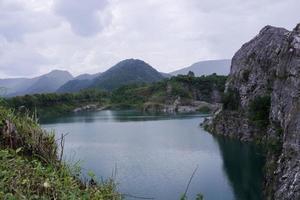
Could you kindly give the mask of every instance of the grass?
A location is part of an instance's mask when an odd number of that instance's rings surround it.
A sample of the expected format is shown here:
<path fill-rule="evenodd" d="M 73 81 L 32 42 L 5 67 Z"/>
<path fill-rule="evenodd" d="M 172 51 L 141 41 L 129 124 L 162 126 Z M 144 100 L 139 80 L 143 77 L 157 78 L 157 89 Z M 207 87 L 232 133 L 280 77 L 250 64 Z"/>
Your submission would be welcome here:
<path fill-rule="evenodd" d="M 117 192 L 115 183 L 112 179 L 102 182 L 97 183 L 93 177 L 90 178 L 94 183 L 89 185 L 90 181 L 83 182 L 80 178 L 80 168 L 77 166 L 71 166 L 66 164 L 60 160 L 59 149 L 53 133 L 49 133 L 40 128 L 34 117 L 30 116 L 26 113 L 16 113 L 12 110 L 0 106 L 0 195 L 0 199 L 78 199 L 113 200 L 122 199 L 122 195 Z M 6 131 L 9 123 L 10 131 Z"/>
<path fill-rule="evenodd" d="M 19 155 L 15 151 L 9 150 L 0 150 L 0 199 L 99 199 L 104 200 L 121 199 L 121 197 L 115 190 L 116 186 L 113 180 L 108 180 L 99 186 L 88 186 L 80 181 L 78 177 L 74 176 L 71 169 L 67 165 L 63 165 L 58 168 L 51 165 L 45 165 L 37 159 L 28 158 Z"/>

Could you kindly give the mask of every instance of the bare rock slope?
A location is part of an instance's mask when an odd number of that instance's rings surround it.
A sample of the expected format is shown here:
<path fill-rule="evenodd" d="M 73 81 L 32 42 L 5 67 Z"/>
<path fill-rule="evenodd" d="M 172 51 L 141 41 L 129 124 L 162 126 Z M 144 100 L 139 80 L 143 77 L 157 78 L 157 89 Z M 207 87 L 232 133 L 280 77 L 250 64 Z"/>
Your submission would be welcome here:
<path fill-rule="evenodd" d="M 230 74 L 226 84 L 227 104 L 211 119 L 204 124 L 205 128 L 213 133 L 225 135 L 249 141 L 254 140 L 266 145 L 268 148 L 268 152 L 266 164 L 266 176 L 265 189 L 266 199 L 300 199 L 300 23 L 291 32 L 285 29 L 268 26 L 264 27 L 256 37 L 242 46 L 240 50 L 233 56 Z"/>

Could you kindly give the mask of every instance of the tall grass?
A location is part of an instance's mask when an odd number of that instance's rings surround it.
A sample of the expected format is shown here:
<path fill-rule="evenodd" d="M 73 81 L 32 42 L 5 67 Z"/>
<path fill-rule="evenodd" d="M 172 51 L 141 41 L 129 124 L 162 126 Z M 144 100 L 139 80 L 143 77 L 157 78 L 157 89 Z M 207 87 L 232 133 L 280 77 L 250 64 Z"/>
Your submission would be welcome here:
<path fill-rule="evenodd" d="M 115 180 L 111 179 L 97 183 L 95 180 L 83 182 L 80 178 L 80 168 L 77 166 L 71 166 L 61 162 L 57 144 L 55 138 L 54 133 L 48 133 L 39 126 L 35 117 L 25 113 L 16 112 L 12 110 L 0 105 L 0 199 L 89 199 L 112 200 L 117 200 L 122 199 L 122 195 L 117 192 Z"/>

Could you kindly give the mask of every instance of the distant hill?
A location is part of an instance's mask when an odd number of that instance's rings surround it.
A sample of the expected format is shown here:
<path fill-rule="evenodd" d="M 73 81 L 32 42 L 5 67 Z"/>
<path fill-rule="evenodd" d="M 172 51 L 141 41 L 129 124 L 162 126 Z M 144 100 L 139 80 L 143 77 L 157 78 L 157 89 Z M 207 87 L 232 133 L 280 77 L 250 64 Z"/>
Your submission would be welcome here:
<path fill-rule="evenodd" d="M 101 75 L 101 73 L 91 74 L 89 74 L 85 73 L 87 74 L 82 74 L 78 76 L 74 77 L 73 81 L 74 80 L 91 80 Z"/>
<path fill-rule="evenodd" d="M 0 87 L 3 88 L 3 94 L 0 94 L 0 95 L 9 97 L 11 96 L 15 96 L 28 94 L 41 93 L 48 93 L 55 92 L 57 89 L 70 80 L 74 78 L 73 77 L 69 72 L 65 71 L 58 70 L 54 70 L 49 73 L 44 75 L 32 78 L 18 78 L 4 79 L 0 79 Z"/>
<path fill-rule="evenodd" d="M 87 88 L 92 84 L 92 80 L 101 75 L 101 73 L 97 73 L 95 74 L 82 74 L 73 78 L 73 79 L 67 82 L 60 87 L 58 88 L 56 92 L 60 93 L 69 92 L 77 92 L 83 89 Z"/>
<path fill-rule="evenodd" d="M 115 89 L 121 86 L 130 84 L 139 83 L 149 83 L 158 81 L 164 78 L 160 73 L 148 64 L 141 60 L 135 59 L 128 59 L 120 62 L 105 72 L 101 74 L 98 78 L 94 79 L 93 84 L 92 82 L 91 87 L 100 88 L 104 89 L 109 90 Z"/>
<path fill-rule="evenodd" d="M 124 85 L 138 83 L 149 83 L 158 81 L 166 78 L 160 73 L 148 64 L 141 60 L 135 59 L 128 59 L 120 62 L 95 78 L 94 79 L 74 80 L 69 81 L 57 90 L 59 92 L 75 92 L 87 88 L 97 88 L 105 90 L 112 90 Z"/>
<path fill-rule="evenodd" d="M 24 93 L 29 94 L 40 93 L 44 93 L 55 92 L 57 89 L 70 80 L 74 78 L 73 77 L 69 72 L 66 71 L 56 70 L 51 71 L 51 72 L 40 77 L 39 78 L 32 86 L 27 89 Z"/>
<path fill-rule="evenodd" d="M 168 78 L 172 77 L 172 75 L 168 73 L 160 72 L 160 73 L 164 78 Z"/>
<path fill-rule="evenodd" d="M 89 88 L 93 81 L 89 79 L 75 79 L 71 80 L 66 83 L 59 88 L 58 88 L 56 92 L 60 93 L 77 92 L 83 89 Z"/>
<path fill-rule="evenodd" d="M 174 76 L 181 74 L 182 75 L 186 75 L 189 71 L 193 71 L 195 75 L 196 76 L 209 75 L 215 73 L 219 75 L 228 75 L 230 71 L 231 60 L 229 59 L 224 59 L 220 60 L 212 60 L 202 61 L 195 63 L 192 65 L 188 67 L 169 73 Z"/>
<path fill-rule="evenodd" d="M 32 85 L 37 79 L 38 78 L 27 79 L 29 78 L 10 78 L 6 79 L 0 79 L 0 85 L 1 91 L 0 96 L 13 96 L 13 94 L 16 94 L 24 91 Z"/>

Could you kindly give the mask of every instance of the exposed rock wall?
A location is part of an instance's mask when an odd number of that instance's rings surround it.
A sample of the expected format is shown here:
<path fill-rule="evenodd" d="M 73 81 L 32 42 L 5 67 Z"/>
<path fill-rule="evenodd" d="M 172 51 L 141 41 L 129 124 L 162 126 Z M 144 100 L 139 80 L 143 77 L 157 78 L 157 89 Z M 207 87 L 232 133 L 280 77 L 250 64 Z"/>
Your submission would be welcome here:
<path fill-rule="evenodd" d="M 293 31 L 289 31 L 282 28 L 278 28 L 269 26 L 264 27 L 256 37 L 244 45 L 234 56 L 232 60 L 231 71 L 226 86 L 226 92 L 232 91 L 236 91 L 238 98 L 238 108 L 234 110 L 222 110 L 216 114 L 213 118 L 204 124 L 207 129 L 213 133 L 226 135 L 244 140 L 259 140 L 277 148 L 269 150 L 267 161 L 266 182 L 266 199 L 300 199 L 300 25 L 299 23 Z M 269 118 L 267 127 L 259 127 L 249 119 L 250 105 L 257 97 L 265 96 L 270 95 L 270 107 Z"/>

